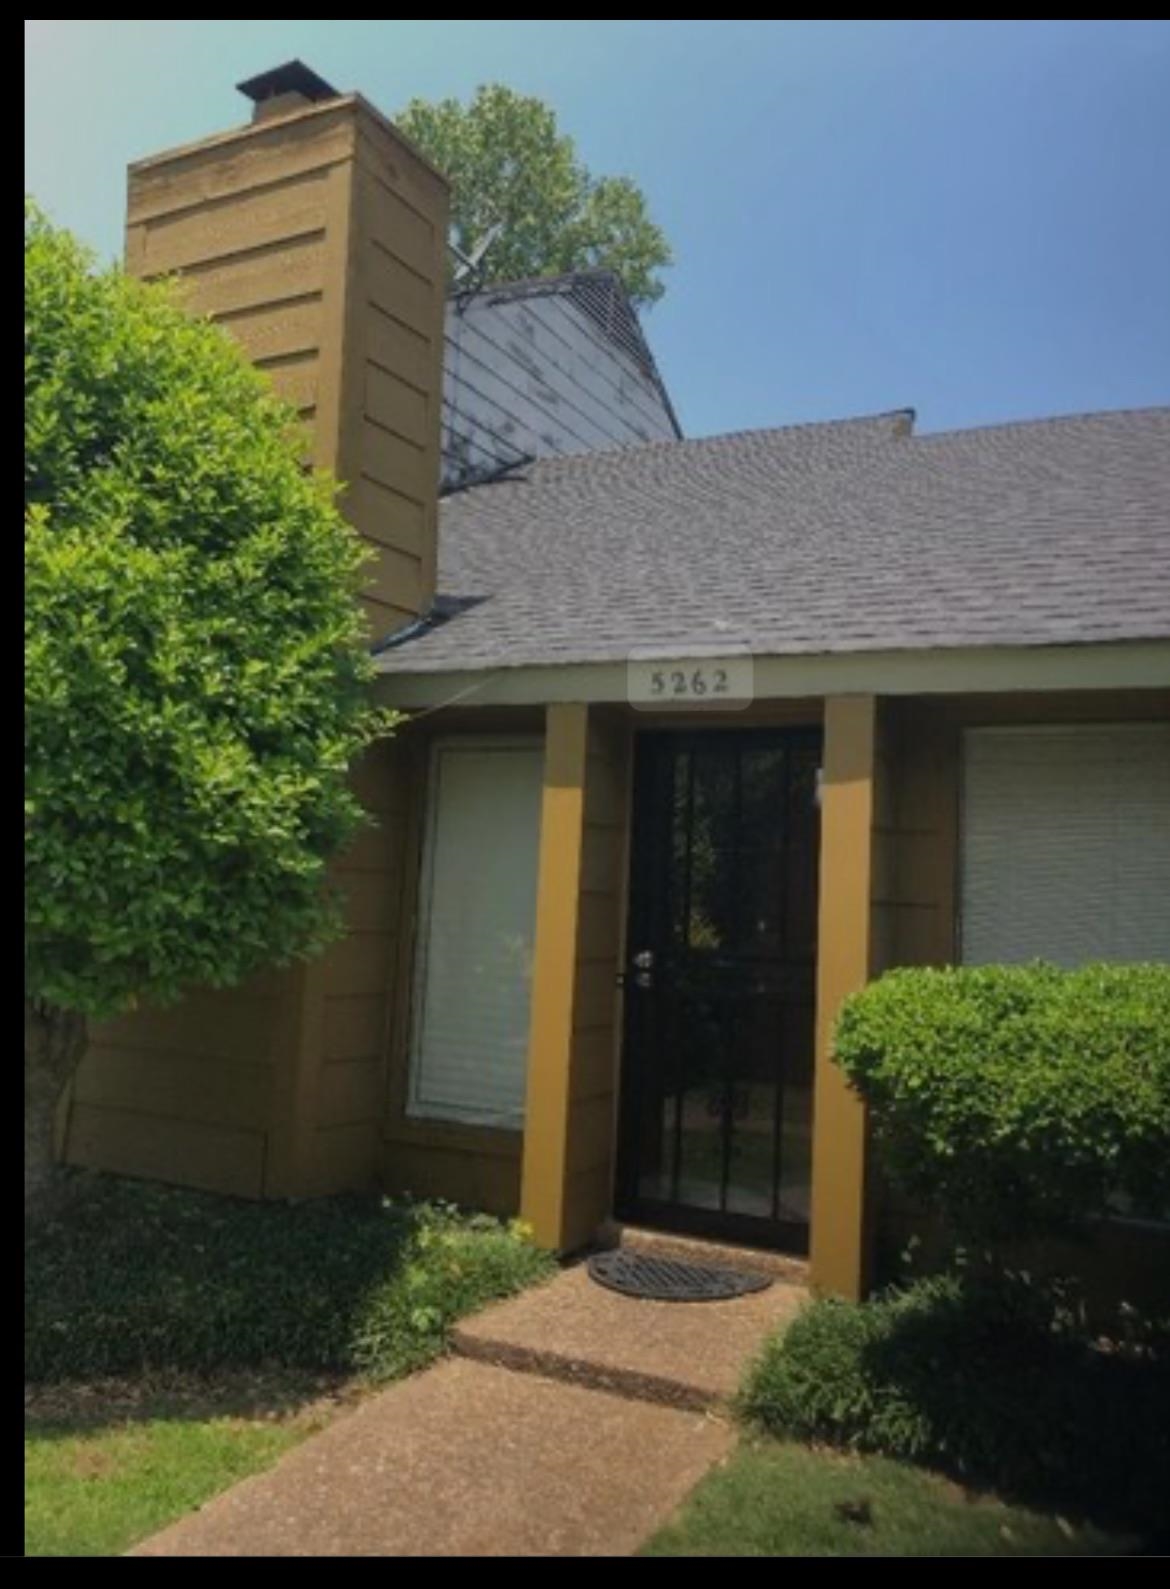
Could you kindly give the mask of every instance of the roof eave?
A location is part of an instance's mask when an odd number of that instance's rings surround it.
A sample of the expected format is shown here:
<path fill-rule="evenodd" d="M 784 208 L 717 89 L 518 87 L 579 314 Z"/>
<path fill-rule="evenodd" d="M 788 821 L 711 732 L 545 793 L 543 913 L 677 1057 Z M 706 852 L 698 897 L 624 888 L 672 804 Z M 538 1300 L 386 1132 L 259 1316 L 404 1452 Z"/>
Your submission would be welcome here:
<path fill-rule="evenodd" d="M 822 697 L 845 694 L 905 695 L 1040 692 L 1063 690 L 1170 689 L 1170 637 L 1164 638 L 1020 646 L 842 652 L 753 658 L 755 701 Z M 466 669 L 380 671 L 376 686 L 379 701 L 405 709 L 454 705 L 540 705 L 566 701 L 630 704 L 629 663 L 620 660 Z"/>

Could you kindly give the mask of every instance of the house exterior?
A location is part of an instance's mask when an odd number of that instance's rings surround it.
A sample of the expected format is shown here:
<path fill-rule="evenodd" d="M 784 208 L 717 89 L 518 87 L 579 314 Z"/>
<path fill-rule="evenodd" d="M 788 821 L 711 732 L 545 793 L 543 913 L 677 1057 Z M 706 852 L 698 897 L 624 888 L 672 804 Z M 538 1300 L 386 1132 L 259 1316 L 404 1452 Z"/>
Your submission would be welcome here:
<path fill-rule="evenodd" d="M 1045 958 L 1170 960 L 1170 410 L 1080 416 L 937 435 L 916 435 L 912 413 L 548 457 L 447 496 L 438 512 L 443 184 L 363 100 L 289 91 L 251 127 L 132 167 L 128 257 L 141 269 L 192 268 L 195 288 L 281 381 L 300 380 L 316 457 L 337 467 L 356 528 L 383 551 L 372 612 L 380 700 L 408 715 L 354 774 L 375 822 L 336 869 L 349 906 L 349 935 L 317 962 L 105 1027 L 78 1078 L 61 1130 L 71 1161 L 255 1196 L 301 1196 L 379 1187 L 523 1215 L 549 1248 L 577 1251 L 626 1221 L 808 1254 L 818 1288 L 855 1297 L 871 1284 L 877 1234 L 896 1235 L 909 1217 L 878 1185 L 862 1106 L 831 1061 L 832 1023 L 845 996 L 888 967 Z M 1168 1229 L 1140 1218 L 1101 1227 L 1092 1261 L 1127 1285 L 1166 1283 Z"/>
<path fill-rule="evenodd" d="M 600 270 L 458 291 L 448 303 L 444 343 L 441 491 L 445 492 L 488 480 L 534 459 L 679 437 L 683 433 L 634 309 L 615 274 Z"/>

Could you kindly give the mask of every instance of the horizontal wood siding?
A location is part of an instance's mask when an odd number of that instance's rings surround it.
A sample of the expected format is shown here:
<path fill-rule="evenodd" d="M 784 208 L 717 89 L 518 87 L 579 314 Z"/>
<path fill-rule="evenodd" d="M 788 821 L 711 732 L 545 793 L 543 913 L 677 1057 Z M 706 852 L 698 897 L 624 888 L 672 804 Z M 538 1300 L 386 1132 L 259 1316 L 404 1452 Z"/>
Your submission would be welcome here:
<path fill-rule="evenodd" d="M 373 636 L 383 637 L 428 608 L 435 588 L 441 336 L 445 292 L 447 187 L 360 97 L 355 101 L 353 159 L 346 188 L 332 195 L 332 244 L 338 267 L 323 302 L 328 339 L 320 391 L 336 403 L 335 431 L 327 440 L 318 422 L 319 453 L 342 482 L 341 508 L 374 552 L 363 604 Z M 314 1022 L 301 1093 L 303 1172 L 310 1191 L 329 1192 L 370 1186 L 378 1182 L 392 1021 L 396 1011 L 411 765 L 411 744 L 394 739 L 374 748 L 355 771 L 355 788 L 374 822 L 336 864 L 334 876 L 346 899 L 347 933 L 314 968 L 309 1002 Z"/>
<path fill-rule="evenodd" d="M 290 238 L 259 248 L 250 249 L 233 258 L 219 259 L 210 264 L 191 266 L 183 273 L 179 285 L 180 298 L 191 311 L 217 318 L 251 312 L 265 306 L 320 298 L 325 272 L 325 240 L 323 227 L 308 235 Z"/>
<path fill-rule="evenodd" d="M 280 1008 L 267 974 L 236 989 L 196 992 L 172 1009 L 148 1008 L 93 1026 L 88 1049 L 72 1085 L 64 1121 L 62 1151 L 66 1163 L 247 1195 L 262 1194 Z"/>
<path fill-rule="evenodd" d="M 286 382 L 290 368 L 297 368 L 301 395 L 305 395 L 305 365 L 317 357 L 321 336 L 321 308 L 319 299 L 310 297 L 239 311 L 220 317 L 222 323 L 242 345 L 251 360 L 267 370 L 281 396 L 287 398 Z M 308 394 L 315 403 L 316 383 L 311 381 Z"/>
<path fill-rule="evenodd" d="M 269 1063 L 177 1055 L 164 1050 L 98 1041 L 93 1045 L 74 1085 L 74 1103 L 93 1107 L 123 1109 L 164 1119 L 185 1120 L 202 1124 L 232 1126 L 255 1133 L 265 1132 L 271 1100 L 272 1069 Z"/>
<path fill-rule="evenodd" d="M 299 1195 L 308 1197 L 331 1196 L 347 1193 L 372 1194 L 379 1184 L 377 1173 L 378 1129 L 373 1120 L 343 1122 L 328 1124 L 318 1119 L 311 1138 L 311 1149 L 302 1166 Z"/>
<path fill-rule="evenodd" d="M 433 591 L 446 223 L 446 186 L 363 99 L 349 96 L 139 162 L 130 169 L 126 243 L 127 269 L 150 278 L 177 273 L 183 303 L 225 327 L 306 421 L 306 451 L 354 488 L 341 504 L 375 552 L 368 609 L 379 634 L 417 614 Z M 61 1119 L 62 1150 L 70 1162 L 250 1195 L 301 1195 L 373 1185 L 384 1110 L 389 992 L 397 953 L 402 835 L 393 748 L 380 745 L 354 774 L 360 795 L 378 819 L 336 864 L 352 930 L 321 959 L 265 974 L 237 992 L 196 992 L 170 1011 L 145 1010 L 98 1028 Z"/>
<path fill-rule="evenodd" d="M 181 299 L 193 314 L 206 315 L 225 327 L 271 378 L 278 394 L 304 414 L 315 411 L 322 339 L 325 333 L 322 304 L 331 264 L 328 233 L 330 177 L 335 170 L 347 171 L 352 157 L 352 117 L 341 108 L 331 114 L 246 132 L 236 144 L 218 142 L 131 170 L 127 225 L 127 264 L 134 272 L 151 278 L 179 272 Z"/>
<path fill-rule="evenodd" d="M 506 1217 L 514 1217 L 520 1202 L 520 1146 L 518 1133 L 513 1151 L 493 1156 L 475 1145 L 452 1149 L 438 1142 L 404 1141 L 386 1142 L 383 1177 L 388 1192 L 452 1201 L 465 1208 Z"/>
<path fill-rule="evenodd" d="M 434 591 L 447 198 L 445 186 L 372 108 L 356 95 L 326 109 L 252 128 L 132 169 L 127 239 L 127 261 L 137 273 L 152 277 L 179 272 L 184 303 L 222 324 L 270 377 L 278 393 L 314 424 L 309 441 L 315 463 L 331 469 L 342 483 L 341 507 L 373 550 L 364 609 L 378 639 L 426 609 Z"/>
<path fill-rule="evenodd" d="M 354 787 L 372 822 L 333 867 L 333 878 L 345 901 L 346 935 L 332 946 L 315 967 L 321 999 L 320 1035 L 304 1093 L 307 1184 L 317 1193 L 364 1188 L 377 1183 L 379 1146 L 387 1088 L 388 1040 L 404 871 L 407 754 L 394 738 L 372 747 L 353 773 Z"/>
<path fill-rule="evenodd" d="M 253 360 L 268 370 L 277 392 L 306 415 L 316 410 L 327 268 L 327 196 L 332 175 L 352 158 L 352 114 L 343 109 L 220 139 L 131 167 L 127 217 L 127 267 L 148 278 L 180 272 L 179 293 L 191 313 L 208 315 L 229 330 Z M 97 1028 L 72 1092 L 64 1151 L 71 1162 L 256 1197 L 266 1190 L 272 1137 L 279 1114 L 291 1010 L 302 993 L 299 973 L 265 973 L 243 990 L 194 992 L 170 1010 L 145 1009 Z"/>
<path fill-rule="evenodd" d="M 75 1101 L 70 1113 L 69 1162 L 92 1169 L 240 1196 L 259 1197 L 263 1189 L 265 1138 L 261 1132 L 204 1123 L 192 1119 L 161 1117 L 147 1111 L 125 1110 Z"/>
<path fill-rule="evenodd" d="M 350 157 L 352 150 L 352 102 L 343 98 L 336 103 L 320 106 L 298 117 L 238 128 L 134 163 L 129 168 L 127 223 L 132 227 L 220 202 L 225 194 L 261 193 L 266 187 L 283 184 L 296 177 L 320 172 L 322 168 Z"/>
<path fill-rule="evenodd" d="M 195 207 L 187 206 L 140 221 L 141 233 L 135 260 L 138 272 L 152 277 L 197 267 L 199 276 L 209 276 L 220 262 L 288 246 L 298 240 L 321 238 L 326 226 L 326 174 L 330 167 L 326 165 L 260 189 L 227 190 Z"/>
<path fill-rule="evenodd" d="M 341 501 L 351 521 L 377 553 L 367 587 L 366 611 L 373 633 L 380 639 L 428 608 L 435 588 L 442 338 L 446 283 L 446 190 L 384 121 L 362 105 L 358 120 L 349 249 L 348 299 L 343 333 L 346 347 L 337 474 L 348 483 Z"/>

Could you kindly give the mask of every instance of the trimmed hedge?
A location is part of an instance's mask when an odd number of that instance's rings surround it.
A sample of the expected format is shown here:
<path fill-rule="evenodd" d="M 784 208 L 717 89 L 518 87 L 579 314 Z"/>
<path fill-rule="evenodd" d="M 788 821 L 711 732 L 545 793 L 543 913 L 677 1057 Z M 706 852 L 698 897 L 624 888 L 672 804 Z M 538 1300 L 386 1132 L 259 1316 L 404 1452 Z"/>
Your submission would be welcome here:
<path fill-rule="evenodd" d="M 846 1000 L 835 1033 L 836 1060 L 867 1102 L 886 1169 L 910 1195 L 940 1208 L 959 1236 L 991 1241 L 1074 1229 L 1088 1215 L 1105 1211 L 1111 1197 L 1121 1193 L 1138 1209 L 1170 1209 L 1170 966 L 1091 965 L 1069 972 L 1038 963 L 1034 966 L 895 970 Z"/>
<path fill-rule="evenodd" d="M 262 1203 L 101 1177 L 55 1221 L 26 1230 L 25 1369 L 29 1381 L 81 1379 L 144 1371 L 198 1371 L 275 1366 L 360 1372 L 376 1378 L 393 1378 L 427 1362 L 443 1349 L 452 1321 L 494 1299 L 505 1297 L 552 1273 L 556 1265 L 515 1226 L 441 1205 L 344 1198 L 293 1204 Z"/>
<path fill-rule="evenodd" d="M 814 1302 L 768 1345 L 748 1376 L 740 1396 L 740 1414 L 773 1435 L 881 1454 L 941 1469 L 964 1482 L 1046 1505 L 1066 1505 L 1102 1520 L 1147 1526 L 1164 1521 L 1170 1460 L 1170 1342 L 1152 1329 L 1144 1346 L 1102 1346 L 1087 1339 L 1061 1320 L 1050 1296 L 1016 1276 L 965 1282 L 955 1275 L 931 1278 L 859 1305 L 831 1299 Z"/>

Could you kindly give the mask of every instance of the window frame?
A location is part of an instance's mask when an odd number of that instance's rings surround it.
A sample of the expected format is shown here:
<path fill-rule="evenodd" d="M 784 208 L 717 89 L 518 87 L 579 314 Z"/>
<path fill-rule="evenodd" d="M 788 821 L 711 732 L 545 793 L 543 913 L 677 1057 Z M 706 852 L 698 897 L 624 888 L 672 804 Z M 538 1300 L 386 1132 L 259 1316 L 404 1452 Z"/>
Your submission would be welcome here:
<path fill-rule="evenodd" d="M 433 902 L 433 886 L 440 801 L 442 758 L 450 752 L 479 750 L 537 752 L 542 786 L 545 739 L 540 733 L 505 732 L 497 733 L 459 733 L 433 737 L 428 745 L 426 773 L 422 795 L 422 821 L 420 833 L 414 954 L 410 980 L 410 1006 L 405 1049 L 406 1066 L 403 1114 L 408 1123 L 492 1131 L 523 1132 L 525 1115 L 523 1087 L 519 1107 L 504 1112 L 430 1102 L 422 1094 L 425 1089 L 422 1066 L 428 962 Z M 536 897 L 533 901 L 533 946 L 536 932 Z M 535 839 L 539 869 L 539 810 Z"/>
<path fill-rule="evenodd" d="M 1080 733 L 1139 732 L 1153 737 L 1166 733 L 1166 726 L 1159 719 L 1088 719 L 1072 721 L 1035 721 L 1024 723 L 973 722 L 964 724 L 959 731 L 956 842 L 955 846 L 954 963 L 960 966 L 977 964 L 966 959 L 968 884 L 968 746 L 973 735 L 992 735 L 1017 738 L 1039 735 L 1052 736 Z M 997 963 L 1027 963 L 1014 961 Z"/>
<path fill-rule="evenodd" d="M 1120 730 L 1144 730 L 1153 735 L 1166 732 L 1165 725 L 1157 719 L 1089 720 L 1080 721 L 1040 722 L 1003 724 L 982 722 L 966 724 L 960 729 L 956 858 L 955 963 L 961 966 L 968 964 L 964 954 L 965 907 L 967 898 L 967 752 L 972 734 L 993 734 L 1024 737 L 1042 733 L 1098 732 L 1103 733 Z M 1089 1215 L 1089 1224 L 1106 1227 L 1121 1226 L 1164 1236 L 1170 1234 L 1170 1213 L 1133 1212 L 1119 1208 Z"/>

